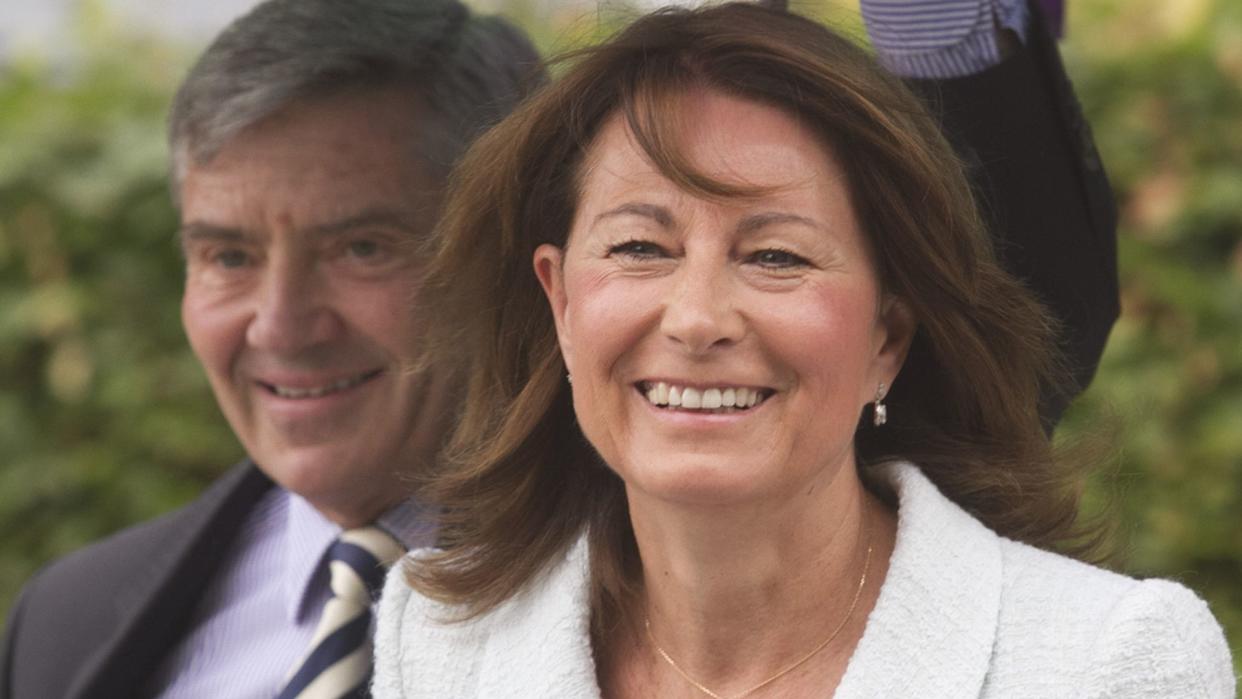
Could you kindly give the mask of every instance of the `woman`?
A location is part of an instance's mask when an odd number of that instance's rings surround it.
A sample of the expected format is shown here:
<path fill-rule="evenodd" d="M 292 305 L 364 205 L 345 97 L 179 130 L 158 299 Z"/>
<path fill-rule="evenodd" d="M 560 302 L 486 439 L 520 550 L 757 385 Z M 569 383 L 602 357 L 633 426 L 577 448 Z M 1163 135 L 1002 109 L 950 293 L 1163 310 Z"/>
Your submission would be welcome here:
<path fill-rule="evenodd" d="M 426 490 L 445 510 L 441 550 L 420 552 L 390 578 L 379 613 L 376 696 L 662 697 L 819 696 L 1233 696 L 1224 636 L 1202 602 L 1176 583 L 1127 579 L 1040 549 L 1083 547 L 1074 476 L 1056 462 L 1037 416 L 1037 395 L 1058 376 L 1046 316 L 1021 286 L 995 266 L 960 168 L 919 103 L 856 47 L 809 21 L 756 6 L 728 5 L 710 9 L 666 11 L 643 18 L 608 43 L 581 55 L 561 79 L 479 141 L 458 173 L 425 293 L 443 317 L 432 353 L 458 359 L 469 377 L 465 411 L 445 465 Z"/>

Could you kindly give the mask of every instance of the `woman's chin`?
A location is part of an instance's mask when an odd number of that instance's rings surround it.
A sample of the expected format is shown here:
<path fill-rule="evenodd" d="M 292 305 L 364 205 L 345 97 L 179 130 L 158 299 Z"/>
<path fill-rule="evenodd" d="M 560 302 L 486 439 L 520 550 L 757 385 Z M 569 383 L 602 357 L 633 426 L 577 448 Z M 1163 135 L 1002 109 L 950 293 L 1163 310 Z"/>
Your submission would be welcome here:
<path fill-rule="evenodd" d="M 743 453 L 721 454 L 686 454 L 654 460 L 643 460 L 641 466 L 634 461 L 613 470 L 624 480 L 632 508 L 638 499 L 692 508 L 709 508 L 761 506 L 782 509 L 785 505 L 820 499 L 842 487 L 841 477 L 851 471 L 852 460 L 836 460 L 811 463 L 777 457 L 770 448 L 761 456 L 753 455 L 748 458 Z"/>
<path fill-rule="evenodd" d="M 718 459 L 706 464 L 689 459 L 675 464 L 666 464 L 624 476 L 631 499 L 645 497 L 668 503 L 696 507 L 740 505 L 764 499 L 780 489 L 779 483 L 769 482 L 753 469 L 739 464 L 721 463 Z"/>

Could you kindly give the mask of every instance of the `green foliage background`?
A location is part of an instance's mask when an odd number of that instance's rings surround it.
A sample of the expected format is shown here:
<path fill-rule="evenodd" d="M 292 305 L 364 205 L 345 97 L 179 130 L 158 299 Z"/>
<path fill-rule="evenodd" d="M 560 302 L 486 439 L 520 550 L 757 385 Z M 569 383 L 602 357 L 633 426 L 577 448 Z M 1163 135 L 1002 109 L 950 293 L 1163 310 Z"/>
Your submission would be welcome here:
<path fill-rule="evenodd" d="M 23 581 L 44 563 L 111 532 L 183 504 L 241 454 L 181 333 L 178 311 L 182 272 L 165 175 L 164 116 L 170 96 L 197 47 L 178 47 L 126 34 L 89 1 L 80 8 L 70 57 L 30 57 L 0 69 L 0 614 L 6 610 Z M 1102 430 L 1115 431 L 1120 454 L 1099 470 L 1090 501 L 1119 488 L 1119 566 L 1133 574 L 1175 577 L 1204 594 L 1227 629 L 1236 657 L 1242 656 L 1242 4 L 1227 0 L 1070 0 L 1069 35 L 1063 48 L 1119 197 L 1123 316 L 1114 330 L 1100 374 L 1059 431 L 1067 439 Z M 505 9 L 549 51 L 591 40 L 627 15 L 621 3 L 607 3 L 603 14 L 516 0 Z M 796 7 L 856 31 L 859 23 L 830 2 L 794 3 Z"/>

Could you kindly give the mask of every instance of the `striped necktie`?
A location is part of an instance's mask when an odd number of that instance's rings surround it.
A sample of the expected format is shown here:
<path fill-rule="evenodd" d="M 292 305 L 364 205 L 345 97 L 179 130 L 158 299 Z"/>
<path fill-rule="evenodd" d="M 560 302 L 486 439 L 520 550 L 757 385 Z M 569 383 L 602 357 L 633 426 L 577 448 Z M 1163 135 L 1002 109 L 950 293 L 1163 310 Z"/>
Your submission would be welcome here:
<path fill-rule="evenodd" d="M 325 605 L 307 654 L 296 668 L 278 699 L 339 699 L 343 697 L 366 697 L 372 667 L 371 606 L 381 587 L 387 567 L 404 553 L 404 548 L 389 535 L 374 526 L 345 531 L 328 551 L 332 596 Z"/>

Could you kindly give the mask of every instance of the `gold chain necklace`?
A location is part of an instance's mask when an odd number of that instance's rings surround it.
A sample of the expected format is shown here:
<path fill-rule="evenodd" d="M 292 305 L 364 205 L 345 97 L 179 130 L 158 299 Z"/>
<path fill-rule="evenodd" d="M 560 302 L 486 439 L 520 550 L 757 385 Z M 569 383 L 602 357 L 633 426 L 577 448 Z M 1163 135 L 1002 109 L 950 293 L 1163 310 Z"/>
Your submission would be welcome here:
<path fill-rule="evenodd" d="M 853 614 L 866 582 L 872 551 L 872 545 L 868 531 L 865 531 L 867 546 L 862 574 L 846 613 L 830 635 L 805 655 L 766 679 L 735 695 L 725 697 L 713 691 L 692 677 L 676 663 L 670 655 L 659 645 L 651 631 L 649 616 L 644 619 L 645 630 L 649 640 L 662 659 L 690 684 L 707 696 L 713 699 L 741 699 L 764 687 L 798 668 L 815 656 L 837 637 Z"/>

